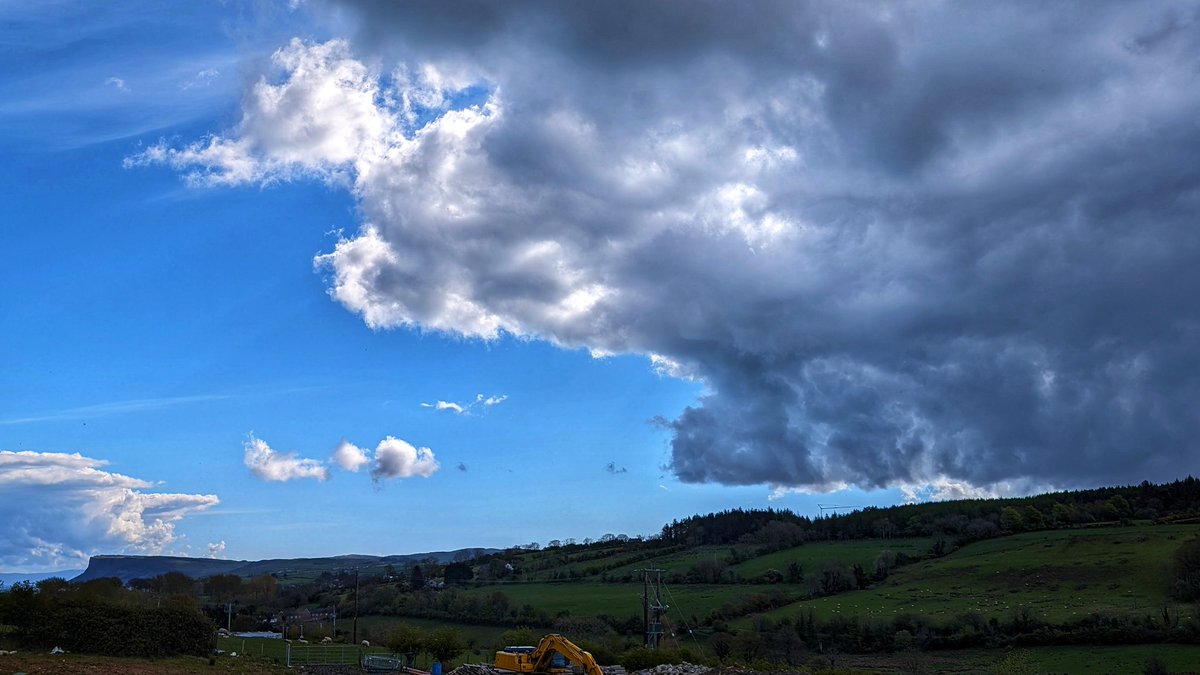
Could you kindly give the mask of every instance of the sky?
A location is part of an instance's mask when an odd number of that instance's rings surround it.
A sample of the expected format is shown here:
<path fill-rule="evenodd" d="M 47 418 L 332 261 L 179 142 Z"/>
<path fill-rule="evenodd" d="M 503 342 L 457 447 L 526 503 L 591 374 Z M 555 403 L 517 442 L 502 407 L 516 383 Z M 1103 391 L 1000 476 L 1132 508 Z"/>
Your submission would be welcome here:
<path fill-rule="evenodd" d="M 730 508 L 784 508 L 815 516 L 823 506 L 860 506 L 1170 480 L 1197 473 L 1200 448 L 1200 9 L 1194 3 L 686 2 L 252 0 L 105 3 L 0 1 L 0 571 L 81 569 L 92 554 L 169 554 L 243 559 L 417 552 L 654 533 L 670 520 Z"/>

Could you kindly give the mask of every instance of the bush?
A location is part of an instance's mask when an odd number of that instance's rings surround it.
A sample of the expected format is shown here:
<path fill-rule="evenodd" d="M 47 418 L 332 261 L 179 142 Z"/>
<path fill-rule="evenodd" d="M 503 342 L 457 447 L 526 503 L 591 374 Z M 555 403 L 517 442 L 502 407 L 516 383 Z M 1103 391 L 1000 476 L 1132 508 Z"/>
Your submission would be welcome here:
<path fill-rule="evenodd" d="M 160 657 L 184 654 L 205 655 L 216 646 L 216 625 L 198 609 L 182 604 L 167 604 L 161 607 L 145 608 L 125 606 L 88 598 L 70 598 L 65 600 L 41 603 L 28 615 L 29 623 L 15 625 L 24 643 L 40 646 L 60 646 L 68 651 L 117 656 Z"/>
<path fill-rule="evenodd" d="M 1169 670 L 1162 658 L 1157 655 L 1152 655 L 1147 661 L 1143 667 L 1142 671 L 1144 675 L 1169 675 Z"/>
<path fill-rule="evenodd" d="M 1182 544 L 1175 552 L 1173 567 L 1173 583 L 1172 594 L 1179 599 L 1185 601 L 1200 600 L 1200 538 L 1195 538 Z"/>
<path fill-rule="evenodd" d="M 629 672 L 648 669 L 665 664 L 677 664 L 683 661 L 677 652 L 670 650 L 652 650 L 643 646 L 626 651 L 621 657 L 619 663 Z"/>
<path fill-rule="evenodd" d="M 438 661 L 447 664 L 466 648 L 461 634 L 457 630 L 450 628 L 439 628 L 432 631 L 427 638 L 425 644 L 427 651 Z"/>

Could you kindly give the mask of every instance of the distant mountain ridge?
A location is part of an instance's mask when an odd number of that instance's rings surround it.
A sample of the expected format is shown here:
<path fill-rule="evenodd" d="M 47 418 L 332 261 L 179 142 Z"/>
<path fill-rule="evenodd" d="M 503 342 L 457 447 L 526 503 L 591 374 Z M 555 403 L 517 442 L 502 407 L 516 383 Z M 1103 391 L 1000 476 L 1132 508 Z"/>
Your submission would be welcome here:
<path fill-rule="evenodd" d="M 235 574 L 242 577 L 250 577 L 273 574 L 278 576 L 316 574 L 327 571 L 333 573 L 344 570 L 375 568 L 383 568 L 389 565 L 402 566 L 431 559 L 442 565 L 459 559 L 498 552 L 500 549 L 467 548 L 457 550 L 386 556 L 359 555 L 355 554 L 318 558 L 272 559 L 258 561 L 232 560 L 172 556 L 98 555 L 92 557 L 86 570 L 71 581 L 83 582 L 95 579 L 115 577 L 126 583 L 134 579 L 151 578 L 173 572 L 179 572 L 196 579 L 223 574 Z"/>
<path fill-rule="evenodd" d="M 44 579 L 56 577 L 67 579 L 75 577 L 82 573 L 77 569 L 72 570 L 62 570 L 47 572 L 25 573 L 0 573 L 0 583 L 7 587 L 17 583 L 27 581 L 35 583 Z"/>

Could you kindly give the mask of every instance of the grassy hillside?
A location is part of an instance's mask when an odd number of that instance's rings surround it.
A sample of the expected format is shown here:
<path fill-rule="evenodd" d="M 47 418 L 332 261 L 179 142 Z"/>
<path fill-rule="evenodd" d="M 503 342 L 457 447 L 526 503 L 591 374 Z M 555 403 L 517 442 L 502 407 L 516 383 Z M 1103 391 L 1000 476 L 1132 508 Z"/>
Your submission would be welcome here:
<path fill-rule="evenodd" d="M 846 616 L 890 618 L 905 613 L 945 618 L 972 611 L 1004 618 L 1020 608 L 1028 608 L 1044 619 L 1055 622 L 1067 621 L 1095 612 L 1117 615 L 1159 614 L 1165 605 L 1184 617 L 1191 615 L 1192 606 L 1171 601 L 1167 596 L 1169 563 L 1176 546 L 1197 533 L 1197 527 L 1189 525 L 1138 526 L 1064 530 L 1029 533 L 974 543 L 948 555 L 903 567 L 878 587 L 800 602 L 766 613 L 776 620 L 810 610 L 819 618 Z"/>
<path fill-rule="evenodd" d="M 876 558 L 884 551 L 906 554 L 913 557 L 924 555 L 930 548 L 931 542 L 926 538 L 900 538 L 896 539 L 873 539 L 836 542 L 816 542 L 753 558 L 737 565 L 736 569 L 740 577 L 748 579 L 759 577 L 769 569 L 784 571 L 792 561 L 800 564 L 809 574 L 818 571 L 826 561 L 836 561 L 846 565 L 859 564 L 864 570 L 873 570 Z"/>

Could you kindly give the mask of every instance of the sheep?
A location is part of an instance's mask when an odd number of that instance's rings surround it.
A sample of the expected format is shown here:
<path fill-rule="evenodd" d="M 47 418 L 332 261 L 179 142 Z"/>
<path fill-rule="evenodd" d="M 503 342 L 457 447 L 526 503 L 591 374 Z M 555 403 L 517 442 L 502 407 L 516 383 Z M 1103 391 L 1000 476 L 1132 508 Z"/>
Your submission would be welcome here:
<path fill-rule="evenodd" d="M 361 646 L 364 647 L 368 648 L 370 647 L 370 643 L 369 641 L 364 639 L 361 643 Z"/>
<path fill-rule="evenodd" d="M 333 641 L 331 637 L 327 636 L 321 640 L 321 644 L 332 644 Z"/>

